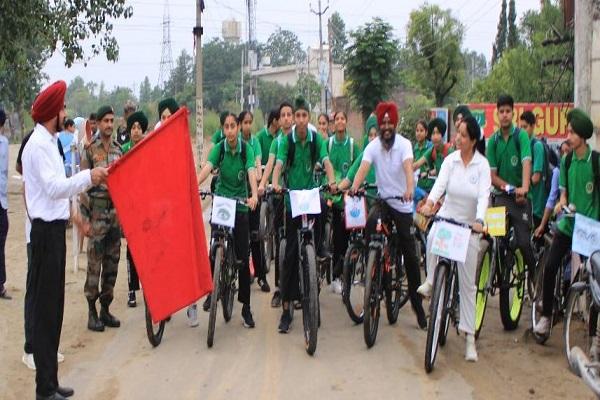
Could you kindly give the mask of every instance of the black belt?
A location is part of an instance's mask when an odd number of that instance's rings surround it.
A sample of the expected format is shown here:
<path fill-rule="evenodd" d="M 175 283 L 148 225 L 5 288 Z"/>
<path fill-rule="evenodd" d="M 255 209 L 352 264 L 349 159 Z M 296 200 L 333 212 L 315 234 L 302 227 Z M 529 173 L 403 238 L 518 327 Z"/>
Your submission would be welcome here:
<path fill-rule="evenodd" d="M 68 221 L 69 220 L 57 219 L 59 220 L 47 221 L 43 220 L 39 218 L 36 218 L 32 220 L 33 225 L 34 224 L 54 225 L 66 225 Z"/>

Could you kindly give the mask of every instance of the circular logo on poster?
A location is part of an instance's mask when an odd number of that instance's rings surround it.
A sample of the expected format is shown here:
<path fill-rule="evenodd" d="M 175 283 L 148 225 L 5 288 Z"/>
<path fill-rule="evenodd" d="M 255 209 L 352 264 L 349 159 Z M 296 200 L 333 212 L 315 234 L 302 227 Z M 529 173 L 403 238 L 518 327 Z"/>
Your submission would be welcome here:
<path fill-rule="evenodd" d="M 518 158 L 516 155 L 511 158 L 511 163 L 513 167 L 517 166 L 518 162 Z"/>
<path fill-rule="evenodd" d="M 230 219 L 231 215 L 229 211 L 224 207 L 217 209 L 217 214 L 220 219 L 224 221 L 226 221 Z"/>
<path fill-rule="evenodd" d="M 588 194 L 592 194 L 594 189 L 594 185 L 593 182 L 588 182 L 586 185 L 586 193 Z"/>
<path fill-rule="evenodd" d="M 351 209 L 350 213 L 351 217 L 356 218 L 360 216 L 361 210 L 359 208 L 355 207 Z"/>

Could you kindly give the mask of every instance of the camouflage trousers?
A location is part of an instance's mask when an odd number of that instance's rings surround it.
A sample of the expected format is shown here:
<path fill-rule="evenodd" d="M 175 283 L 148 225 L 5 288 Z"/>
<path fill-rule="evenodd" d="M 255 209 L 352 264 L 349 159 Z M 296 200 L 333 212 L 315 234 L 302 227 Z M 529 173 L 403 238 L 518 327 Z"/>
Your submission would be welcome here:
<path fill-rule="evenodd" d="M 101 305 L 107 306 L 112 302 L 114 288 L 116 281 L 120 256 L 121 237 L 121 233 L 119 224 L 114 207 L 96 207 L 92 206 L 90 215 L 91 231 L 91 236 L 88 240 L 87 253 L 88 261 L 87 276 L 84 288 L 84 292 L 87 299 L 95 302 L 99 297 Z"/>

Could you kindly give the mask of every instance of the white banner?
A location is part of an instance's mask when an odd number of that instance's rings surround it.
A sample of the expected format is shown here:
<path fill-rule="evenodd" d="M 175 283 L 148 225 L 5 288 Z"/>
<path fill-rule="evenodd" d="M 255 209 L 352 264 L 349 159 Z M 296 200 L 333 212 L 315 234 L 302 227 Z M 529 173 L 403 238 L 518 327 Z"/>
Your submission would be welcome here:
<path fill-rule="evenodd" d="M 289 194 L 292 212 L 292 217 L 294 218 L 301 215 L 314 214 L 320 214 L 321 210 L 319 188 L 308 190 L 290 190 Z"/>
<path fill-rule="evenodd" d="M 572 251 L 588 258 L 593 252 L 600 249 L 600 222 L 594 220 L 580 214 L 575 214 L 575 221 L 572 239 Z"/>
<path fill-rule="evenodd" d="M 213 196 L 212 208 L 211 223 L 213 224 L 225 226 L 230 228 L 234 228 L 235 224 L 236 208 L 236 202 L 235 200 L 217 196 Z"/>
<path fill-rule="evenodd" d="M 432 253 L 442 257 L 462 263 L 465 263 L 469 243 L 470 233 L 471 233 L 470 229 L 441 221 L 437 221 L 433 227 L 434 231 L 433 238 L 433 242 L 431 248 Z"/>
<path fill-rule="evenodd" d="M 350 230 L 353 229 L 360 229 L 365 228 L 366 224 L 367 217 L 366 208 L 366 199 L 364 196 L 356 197 L 346 195 L 344 198 L 345 204 L 344 210 L 345 214 L 345 221 L 346 229 Z"/>

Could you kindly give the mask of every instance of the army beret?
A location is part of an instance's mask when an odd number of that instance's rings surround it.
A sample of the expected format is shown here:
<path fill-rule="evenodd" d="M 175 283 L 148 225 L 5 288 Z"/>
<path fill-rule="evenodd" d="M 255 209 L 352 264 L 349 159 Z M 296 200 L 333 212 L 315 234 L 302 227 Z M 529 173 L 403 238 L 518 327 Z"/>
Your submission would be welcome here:
<path fill-rule="evenodd" d="M 114 116 L 114 111 L 112 107 L 107 105 L 103 106 L 101 106 L 98 110 L 96 114 L 96 119 L 97 121 L 101 121 L 105 115 L 109 114 L 113 114 Z"/>

